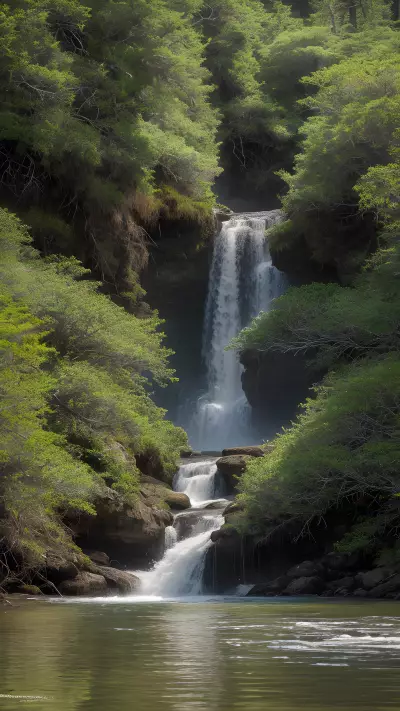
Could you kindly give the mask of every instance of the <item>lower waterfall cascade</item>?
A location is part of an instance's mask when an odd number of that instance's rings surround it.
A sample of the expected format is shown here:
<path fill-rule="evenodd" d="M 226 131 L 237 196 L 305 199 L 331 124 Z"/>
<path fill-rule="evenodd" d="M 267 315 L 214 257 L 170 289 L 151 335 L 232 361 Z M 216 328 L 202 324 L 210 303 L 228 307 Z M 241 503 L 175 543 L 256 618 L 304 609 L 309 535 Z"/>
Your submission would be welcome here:
<path fill-rule="evenodd" d="M 203 574 L 207 550 L 212 544 L 210 537 L 211 532 L 220 528 L 224 521 L 222 513 L 229 501 L 219 496 L 222 488 L 219 482 L 215 458 L 182 464 L 175 476 L 173 489 L 188 494 L 191 502 L 191 508 L 175 514 L 173 526 L 167 527 L 165 531 L 165 550 L 163 558 L 155 564 L 152 570 L 136 572 L 141 581 L 140 595 L 148 596 L 173 597 L 185 595 L 200 595 L 203 591 Z M 212 504 L 212 509 L 206 507 Z"/>
<path fill-rule="evenodd" d="M 265 230 L 280 221 L 281 213 L 278 209 L 269 212 L 239 214 L 224 222 L 215 240 L 209 279 L 208 296 L 205 310 L 203 340 L 203 356 L 207 369 L 207 392 L 200 396 L 192 411 L 187 429 L 192 446 L 199 451 L 213 451 L 232 446 L 255 444 L 251 423 L 251 412 L 241 387 L 241 377 L 242 367 L 234 350 L 224 350 L 237 333 L 262 311 L 268 311 L 274 298 L 282 294 L 286 286 L 285 276 L 272 265 Z"/>

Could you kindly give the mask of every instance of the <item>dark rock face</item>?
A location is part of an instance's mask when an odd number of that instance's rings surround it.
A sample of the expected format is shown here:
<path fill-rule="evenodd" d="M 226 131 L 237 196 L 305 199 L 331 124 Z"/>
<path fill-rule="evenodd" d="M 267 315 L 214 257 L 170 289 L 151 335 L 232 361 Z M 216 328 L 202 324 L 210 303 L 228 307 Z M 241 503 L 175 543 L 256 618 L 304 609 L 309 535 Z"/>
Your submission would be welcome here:
<path fill-rule="evenodd" d="M 321 559 L 321 563 L 330 571 L 332 571 L 333 578 L 339 578 L 337 571 L 355 570 L 358 568 L 362 567 L 362 557 L 357 552 L 350 555 L 335 552 L 331 552 Z"/>
<path fill-rule="evenodd" d="M 61 583 L 58 588 L 60 593 L 64 595 L 79 596 L 93 595 L 106 593 L 108 588 L 106 579 L 103 575 L 82 571 L 72 580 L 66 580 Z"/>
<path fill-rule="evenodd" d="M 255 584 L 248 593 L 249 596 L 260 595 L 266 596 L 287 595 L 301 595 L 305 594 L 320 595 L 325 597 L 334 596 L 343 596 L 400 599 L 400 573 L 384 568 L 377 568 L 364 572 L 358 572 L 360 561 L 360 554 L 347 555 L 333 553 L 314 561 L 307 560 L 291 568 L 283 575 L 273 580 Z"/>
<path fill-rule="evenodd" d="M 173 517 L 170 511 L 165 508 L 161 508 L 165 492 L 170 492 L 157 482 L 157 486 L 150 484 L 143 485 L 138 501 L 132 507 L 124 503 L 118 493 L 110 489 L 104 491 L 101 498 L 96 502 L 96 517 L 84 514 L 75 519 L 68 522 L 75 536 L 76 541 L 84 550 L 97 549 L 105 552 L 113 562 L 119 565 L 127 565 L 137 568 L 150 565 L 152 561 L 160 557 L 163 552 L 165 527 L 173 522 Z"/>
<path fill-rule="evenodd" d="M 99 551 L 95 551 L 88 554 L 91 561 L 95 564 L 102 566 L 110 566 L 110 560 L 107 554 L 103 552 Z"/>
<path fill-rule="evenodd" d="M 43 578 L 51 581 L 56 585 L 66 580 L 77 578 L 81 567 L 77 556 L 72 555 L 68 558 L 61 559 L 52 554 L 47 554 L 44 568 L 38 572 Z"/>
<path fill-rule="evenodd" d="M 175 352 L 171 359 L 171 365 L 179 374 L 179 382 L 165 388 L 155 388 L 156 403 L 168 410 L 170 419 L 185 426 L 185 417 L 180 418 L 181 405 L 188 399 L 195 399 L 206 387 L 206 372 L 201 354 L 202 348 L 202 326 L 204 314 L 204 306 L 207 296 L 209 268 L 212 255 L 212 236 L 205 239 L 201 226 L 181 219 L 175 221 L 161 220 L 156 229 L 151 232 L 153 243 L 147 271 L 142 272 L 141 280 L 146 293 L 146 300 L 152 308 L 158 310 L 161 318 L 165 320 L 166 345 Z"/>
<path fill-rule="evenodd" d="M 340 590 L 345 590 L 349 592 L 355 588 L 356 584 L 356 578 L 353 576 L 347 576 L 342 578 L 335 580 L 329 582 L 328 589 L 335 593 L 336 593 Z"/>
<path fill-rule="evenodd" d="M 384 582 L 374 587 L 368 591 L 368 597 L 395 597 L 400 596 L 400 575 L 398 572 L 397 574 L 393 574 Z"/>
<path fill-rule="evenodd" d="M 289 569 L 286 574 L 291 580 L 293 579 L 305 577 L 313 577 L 321 575 L 323 571 L 323 565 L 317 561 L 309 561 L 307 560 Z"/>
<path fill-rule="evenodd" d="M 226 456 L 218 459 L 216 463 L 218 471 L 221 474 L 226 486 L 228 493 L 231 494 L 235 492 L 237 484 L 237 479 L 244 472 L 247 463 L 251 458 L 249 455 L 241 454 Z"/>
<path fill-rule="evenodd" d="M 292 596 L 309 594 L 312 595 L 318 594 L 323 591 L 324 585 L 323 581 L 320 577 L 314 576 L 302 576 L 291 581 L 288 586 L 284 589 L 283 594 Z"/>
<path fill-rule="evenodd" d="M 248 593 L 248 596 L 274 596 L 280 594 L 290 584 L 291 580 L 287 575 L 283 575 L 268 583 L 262 583 L 254 585 Z"/>
<path fill-rule="evenodd" d="M 269 431 L 265 430 L 268 437 L 272 437 L 283 426 L 288 424 L 296 414 L 299 404 L 303 402 L 309 394 L 310 387 L 320 378 L 321 374 L 313 372 L 306 366 L 305 360 L 302 356 L 298 355 L 269 352 L 260 352 L 256 350 L 247 350 L 242 353 L 240 358 L 244 368 L 242 376 L 242 386 L 248 401 L 253 409 L 255 419 L 261 422 L 268 423 Z"/>
<path fill-rule="evenodd" d="M 262 457 L 266 454 L 265 450 L 258 446 L 245 446 L 243 447 L 237 447 L 224 449 L 222 452 L 222 457 L 228 457 L 234 455 L 247 455 L 255 457 Z"/>
<path fill-rule="evenodd" d="M 230 544 L 235 545 L 238 535 L 236 531 L 230 527 L 225 525 L 218 529 L 212 532 L 210 537 L 212 542 L 216 542 L 222 540 L 228 541 L 228 545 Z"/>
<path fill-rule="evenodd" d="M 389 576 L 389 571 L 385 568 L 377 568 L 370 571 L 363 573 L 359 573 L 356 577 L 356 581 L 360 587 L 366 589 L 364 590 L 369 590 L 374 588 L 385 581 Z"/>
<path fill-rule="evenodd" d="M 100 575 L 104 577 L 106 581 L 108 590 L 125 594 L 131 593 L 139 587 L 140 581 L 137 577 L 128 573 L 110 567 L 98 566 L 93 569 L 93 571 L 96 575 Z"/>

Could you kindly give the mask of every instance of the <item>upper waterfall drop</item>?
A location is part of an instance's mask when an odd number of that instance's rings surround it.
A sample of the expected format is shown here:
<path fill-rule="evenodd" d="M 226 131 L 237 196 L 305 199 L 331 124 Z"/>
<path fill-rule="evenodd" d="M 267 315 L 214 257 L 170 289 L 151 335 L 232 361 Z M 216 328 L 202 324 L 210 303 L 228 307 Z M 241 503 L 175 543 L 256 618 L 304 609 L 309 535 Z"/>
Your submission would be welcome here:
<path fill-rule="evenodd" d="M 241 376 L 242 368 L 235 352 L 224 350 L 230 341 L 261 311 L 269 311 L 272 300 L 283 293 L 285 286 L 285 277 L 272 264 L 265 232 L 266 227 L 270 227 L 281 219 L 281 211 L 275 210 L 270 212 L 237 214 L 222 224 L 221 230 L 216 237 L 210 273 L 203 334 L 203 355 L 207 368 L 207 392 L 199 398 L 196 409 L 188 428 L 190 439 L 196 450 L 219 450 L 225 447 L 252 443 L 253 436 L 250 419 L 250 410 L 241 387 Z"/>

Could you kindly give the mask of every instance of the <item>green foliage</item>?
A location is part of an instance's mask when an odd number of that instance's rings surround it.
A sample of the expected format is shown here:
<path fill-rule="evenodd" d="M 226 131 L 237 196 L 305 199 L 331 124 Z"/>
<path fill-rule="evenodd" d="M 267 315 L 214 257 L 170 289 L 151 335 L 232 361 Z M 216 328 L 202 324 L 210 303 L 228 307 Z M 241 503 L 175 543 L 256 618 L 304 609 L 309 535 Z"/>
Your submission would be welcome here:
<path fill-rule="evenodd" d="M 0 274 L 4 287 L 1 298 L 0 334 L 2 407 L 0 413 L 0 442 L 2 473 L 0 484 L 0 524 L 12 550 L 19 552 L 29 564 L 37 563 L 46 549 L 61 550 L 71 544 L 61 522 L 60 513 L 72 508 L 94 512 L 90 502 L 106 481 L 132 503 L 137 495 L 139 478 L 135 457 L 152 453 L 158 460 L 160 472 L 171 478 L 182 447 L 186 446 L 186 434 L 164 419 L 165 412 L 154 405 L 149 394 L 149 381 L 167 382 L 174 377 L 167 364 L 168 351 L 162 345 L 163 334 L 158 331 L 159 320 L 155 316 L 141 319 L 129 314 L 99 291 L 99 284 L 87 279 L 88 273 L 75 258 L 44 260 L 32 249 L 27 229 L 10 213 L 0 209 Z"/>
<path fill-rule="evenodd" d="M 3 101 L 0 116 L 0 154 L 3 167 L 0 185 L 0 196 L 32 225 L 37 243 L 45 252 L 75 254 L 93 261 L 101 277 L 120 280 L 126 261 L 126 234 L 135 232 L 133 223 L 138 216 L 131 204 L 137 191 L 151 195 L 162 185 L 167 184 L 187 199 L 212 204 L 210 186 L 218 172 L 216 140 L 217 117 L 209 102 L 209 73 L 203 65 L 204 42 L 192 17 L 199 3 L 189 3 L 185 15 L 166 0 L 155 0 L 151 3 L 108 0 L 14 0 L 0 8 L 0 35 L 2 46 L 0 61 L 0 89 Z M 131 238 L 129 262 L 137 269 L 143 265 L 144 240 Z M 120 230 L 121 222 L 129 222 L 129 229 Z M 50 218 L 37 219 L 40 212 L 49 214 Z"/>
<path fill-rule="evenodd" d="M 385 545 L 390 558 L 400 521 L 396 504 L 400 489 L 399 466 L 400 383 L 399 340 L 400 305 L 399 279 L 399 178 L 398 123 L 400 88 L 398 35 L 386 24 L 387 8 L 383 3 L 370 3 L 361 19 L 361 7 L 344 3 L 321 4 L 309 27 L 281 33 L 265 51 L 265 77 L 269 76 L 276 100 L 280 100 L 293 127 L 297 126 L 305 136 L 292 173 L 281 173 L 289 187 L 283 201 L 286 219 L 268 231 L 269 242 L 276 253 L 307 248 L 314 261 L 334 266 L 342 276 L 353 261 L 351 285 L 314 283 L 291 289 L 276 301 L 270 313 L 261 313 L 230 345 L 242 352 L 251 349 L 305 356 L 318 373 L 329 371 L 290 428 L 276 438 L 272 451 L 263 458 L 250 463 L 240 482 L 245 506 L 240 525 L 244 530 L 269 535 L 282 527 L 296 538 L 328 520 L 346 520 L 348 531 L 336 547 L 346 553 L 358 550 L 376 552 Z M 333 12 L 331 36 L 323 26 L 325 12 Z M 280 67 L 285 68 L 287 92 L 279 80 Z M 354 276 L 354 263 L 364 263 L 362 271 Z M 308 62 L 310 75 L 300 78 Z M 291 107 L 290 96 L 296 97 L 297 105 Z M 296 56 L 300 67 L 297 74 L 294 66 Z"/>
<path fill-rule="evenodd" d="M 360 276 L 355 287 L 342 287 L 336 284 L 312 284 L 288 290 L 286 294 L 275 301 L 274 308 L 268 313 L 261 313 L 248 328 L 242 331 L 232 345 L 242 351 L 251 348 L 297 354 L 304 353 L 319 367 L 333 366 L 338 360 L 373 356 L 400 349 L 399 335 L 397 325 L 400 320 L 400 291 L 396 272 L 399 258 L 398 246 L 378 253 L 374 258 L 375 269 Z"/>
<path fill-rule="evenodd" d="M 241 480 L 242 496 L 246 506 L 247 525 L 259 531 L 271 531 L 282 524 L 295 523 L 297 535 L 304 532 L 313 520 L 322 519 L 330 510 L 339 508 L 349 501 L 356 508 L 358 502 L 363 499 L 389 501 L 398 494 L 400 485 L 398 467 L 400 452 L 399 436 L 400 408 L 400 360 L 396 355 L 373 362 L 359 362 L 329 376 L 316 391 L 316 397 L 307 401 L 305 411 L 290 428 L 277 438 L 274 449 L 264 458 L 251 462 Z"/>
<path fill-rule="evenodd" d="M 288 191 L 283 200 L 283 207 L 289 219 L 285 226 L 281 225 L 272 231 L 271 242 L 274 249 L 286 249 L 301 238 L 305 240 L 311 256 L 315 261 L 334 266 L 343 272 L 354 270 L 351 265 L 358 253 L 362 259 L 370 248 L 373 229 L 367 222 L 364 231 L 362 225 L 368 218 L 368 210 L 377 208 L 372 206 L 380 191 L 380 207 L 387 199 L 386 190 L 396 191 L 398 127 L 397 118 L 400 106 L 400 74 L 398 34 L 388 27 L 332 38 L 325 48 L 325 64 L 334 63 L 303 78 L 302 85 L 310 94 L 298 100 L 298 108 L 311 113 L 300 129 L 305 137 L 295 161 L 294 172 L 282 171 L 280 175 L 288 185 Z M 347 232 L 351 247 L 341 242 L 340 232 Z"/>
<path fill-rule="evenodd" d="M 74 458 L 66 451 L 66 437 L 46 430 L 46 419 L 50 414 L 48 402 L 49 395 L 56 386 L 56 381 L 48 371 L 48 366 L 54 357 L 54 351 L 43 343 L 43 324 L 21 303 L 13 298 L 3 286 L 0 297 L 0 368 L 1 372 L 0 449 L 1 470 L 0 487 L 0 508 L 6 515 L 0 523 L 2 531 L 15 551 L 23 554 L 30 563 L 35 562 L 47 547 L 65 545 L 67 538 L 61 525 L 57 522 L 59 509 L 66 506 L 88 511 L 92 510 L 89 503 L 96 489 L 96 481 L 85 464 Z"/>
<path fill-rule="evenodd" d="M 161 201 L 163 206 L 162 212 L 168 219 L 175 220 L 185 220 L 213 228 L 212 212 L 213 200 L 211 195 L 202 201 L 198 201 L 181 194 L 172 187 L 163 186 L 159 192 Z"/>

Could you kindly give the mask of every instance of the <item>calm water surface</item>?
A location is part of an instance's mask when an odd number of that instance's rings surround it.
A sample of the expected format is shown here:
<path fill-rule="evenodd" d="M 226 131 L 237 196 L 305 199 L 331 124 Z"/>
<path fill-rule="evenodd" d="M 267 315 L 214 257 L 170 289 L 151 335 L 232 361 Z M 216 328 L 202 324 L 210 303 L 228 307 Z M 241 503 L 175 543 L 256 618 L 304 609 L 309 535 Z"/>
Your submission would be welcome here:
<path fill-rule="evenodd" d="M 294 600 L 288 601 L 231 599 L 164 601 L 142 601 L 127 598 L 119 601 L 32 602 L 15 609 L 0 609 L 0 711 L 13 711 L 26 704 L 43 711 L 332 711 L 339 709 L 354 711 L 400 710 L 400 603 Z"/>

